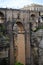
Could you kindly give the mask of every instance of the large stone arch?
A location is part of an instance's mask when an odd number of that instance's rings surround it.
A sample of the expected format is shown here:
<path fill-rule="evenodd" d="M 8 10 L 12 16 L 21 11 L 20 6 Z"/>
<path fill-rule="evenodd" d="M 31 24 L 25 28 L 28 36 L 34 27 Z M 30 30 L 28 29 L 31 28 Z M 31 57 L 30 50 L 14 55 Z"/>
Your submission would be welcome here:
<path fill-rule="evenodd" d="M 17 35 L 14 36 L 15 48 L 15 56 L 16 58 L 15 57 L 16 61 L 23 63 L 25 65 L 25 30 L 23 24 L 20 22 L 16 22 L 17 28 Z M 16 36 L 16 37 L 15 38 L 15 36 Z"/>
<path fill-rule="evenodd" d="M 5 18 L 3 13 L 0 11 L 0 23 L 3 23 L 4 22 L 4 18 Z"/>

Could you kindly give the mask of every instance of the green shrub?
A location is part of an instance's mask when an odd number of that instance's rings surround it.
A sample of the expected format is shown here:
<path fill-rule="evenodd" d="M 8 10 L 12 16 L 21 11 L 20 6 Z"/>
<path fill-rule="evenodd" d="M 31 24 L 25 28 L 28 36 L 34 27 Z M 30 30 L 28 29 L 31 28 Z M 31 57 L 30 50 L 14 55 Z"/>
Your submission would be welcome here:
<path fill-rule="evenodd" d="M 17 62 L 13 65 L 24 65 L 22 63 L 18 62 Z"/>

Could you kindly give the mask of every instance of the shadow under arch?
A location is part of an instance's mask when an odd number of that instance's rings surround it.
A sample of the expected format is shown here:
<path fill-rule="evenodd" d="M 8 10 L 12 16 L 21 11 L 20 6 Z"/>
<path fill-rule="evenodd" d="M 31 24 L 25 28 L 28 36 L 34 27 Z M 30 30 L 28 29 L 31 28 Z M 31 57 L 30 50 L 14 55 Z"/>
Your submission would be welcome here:
<path fill-rule="evenodd" d="M 35 17 L 35 14 L 31 14 L 31 17 Z"/>
<path fill-rule="evenodd" d="M 5 18 L 4 17 L 3 11 L 2 13 L 0 10 L 0 23 L 3 23 Z"/>
<path fill-rule="evenodd" d="M 0 16 L 3 17 L 4 17 L 4 15 L 0 10 Z"/>
<path fill-rule="evenodd" d="M 20 22 L 16 22 L 18 29 L 19 32 L 24 32 L 25 30 L 25 29 L 24 25 Z"/>

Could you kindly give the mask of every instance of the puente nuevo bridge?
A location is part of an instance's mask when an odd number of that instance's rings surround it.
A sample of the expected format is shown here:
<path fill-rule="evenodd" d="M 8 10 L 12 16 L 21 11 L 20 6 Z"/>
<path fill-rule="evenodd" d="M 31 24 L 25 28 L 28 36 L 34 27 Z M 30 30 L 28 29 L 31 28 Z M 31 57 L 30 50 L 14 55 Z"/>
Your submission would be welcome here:
<path fill-rule="evenodd" d="M 42 49 L 43 49 L 42 45 L 43 45 L 42 39 L 43 40 L 43 36 L 42 36 L 43 34 L 40 36 L 41 33 L 43 33 L 42 31 L 43 31 L 42 29 L 40 34 L 40 33 L 40 28 L 43 29 L 43 5 L 33 4 L 29 6 L 26 6 L 27 7 L 21 8 L 21 9 L 12 9 L 12 8 L 0 8 L 0 65 L 2 62 L 4 63 L 3 60 L 6 60 L 6 62 L 8 65 L 13 65 L 16 61 L 19 62 L 25 65 L 29 65 L 30 64 L 36 65 L 35 63 L 37 63 L 37 65 L 39 64 L 39 65 L 42 65 L 43 64 L 43 60 L 42 60 L 43 59 L 43 56 L 41 56 L 41 54 L 39 54 L 40 53 L 40 50 L 43 51 Z M 39 48 L 41 45 L 42 49 Z M 40 58 L 41 58 L 42 61 L 40 62 Z M 33 38 L 35 39 L 35 42 L 34 42 Z M 6 44 L 6 39 L 8 40 Z M 35 54 L 36 54 L 36 58 L 35 58 Z M 39 57 L 38 55 L 40 55 L 40 58 Z M 38 33 L 40 33 L 39 36 Z M 8 38 L 5 37 L 8 36 Z M 4 39 L 5 41 L 2 40 Z M 5 26 L 4 28 L 3 26 Z M 38 31 L 36 31 L 38 29 Z M 4 32 L 3 29 L 4 29 Z M 32 31 L 31 31 L 32 28 Z M 37 35 L 35 36 L 35 35 Z M 3 39 L 2 38 L 3 37 Z M 41 52 L 43 54 L 42 52 Z M 39 29 L 38 28 L 39 28 Z M 5 34 L 4 33 L 5 33 Z M 3 35 L 3 36 L 2 35 Z M 32 35 L 33 35 L 33 36 Z M 31 38 L 32 38 L 32 39 Z M 40 40 L 41 40 L 41 41 Z M 39 42 L 40 41 L 40 42 Z M 42 45 L 41 44 L 42 44 Z M 38 51 L 38 52 L 37 51 Z M 38 58 L 38 59 L 37 59 Z M 36 60 L 35 59 L 36 59 Z M 39 59 L 39 60 L 38 60 Z M 36 60 L 37 60 L 37 61 Z M 34 61 L 34 62 L 33 62 Z M 40 62 L 40 63 L 39 62 Z"/>

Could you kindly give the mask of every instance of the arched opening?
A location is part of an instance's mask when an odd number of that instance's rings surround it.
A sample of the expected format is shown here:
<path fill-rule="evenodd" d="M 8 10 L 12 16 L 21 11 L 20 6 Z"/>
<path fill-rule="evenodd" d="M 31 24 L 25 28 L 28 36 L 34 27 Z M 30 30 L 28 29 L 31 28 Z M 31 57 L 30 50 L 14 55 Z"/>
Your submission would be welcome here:
<path fill-rule="evenodd" d="M 20 22 L 15 23 L 17 24 L 17 28 L 16 26 L 17 30 L 17 36 L 15 33 L 14 37 L 15 47 L 15 55 L 16 61 L 21 63 L 25 65 L 25 35 L 24 31 L 25 31 L 22 23 Z"/>
<path fill-rule="evenodd" d="M 36 23 L 36 18 L 35 14 L 31 14 L 31 17 L 32 21 L 31 19 L 32 23 L 32 30 L 35 31 L 36 31 L 36 29 L 38 25 L 37 21 Z"/>
<path fill-rule="evenodd" d="M 35 14 L 31 14 L 31 17 L 35 17 Z"/>
<path fill-rule="evenodd" d="M 35 19 L 35 14 L 31 14 L 32 21 L 33 20 Z"/>
<path fill-rule="evenodd" d="M 4 15 L 1 11 L 0 13 L 0 23 L 3 23 L 4 21 Z"/>

